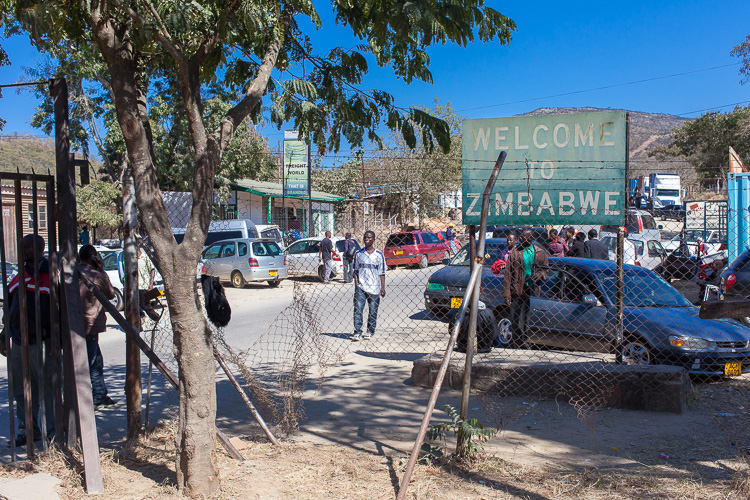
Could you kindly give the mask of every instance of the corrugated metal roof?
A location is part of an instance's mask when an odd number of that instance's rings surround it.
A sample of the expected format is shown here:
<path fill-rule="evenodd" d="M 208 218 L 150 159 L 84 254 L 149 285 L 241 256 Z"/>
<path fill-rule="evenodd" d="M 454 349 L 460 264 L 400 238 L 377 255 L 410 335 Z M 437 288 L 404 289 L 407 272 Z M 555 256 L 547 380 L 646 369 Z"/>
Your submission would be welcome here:
<path fill-rule="evenodd" d="M 278 183 L 244 179 L 230 184 L 231 188 L 236 190 L 254 193 L 262 196 L 275 197 L 283 197 L 283 189 L 282 184 Z M 312 190 L 311 197 L 313 201 L 333 202 L 343 200 L 344 198 L 336 195 L 320 191 Z M 307 197 L 293 196 L 286 196 L 290 198 L 307 199 Z"/>

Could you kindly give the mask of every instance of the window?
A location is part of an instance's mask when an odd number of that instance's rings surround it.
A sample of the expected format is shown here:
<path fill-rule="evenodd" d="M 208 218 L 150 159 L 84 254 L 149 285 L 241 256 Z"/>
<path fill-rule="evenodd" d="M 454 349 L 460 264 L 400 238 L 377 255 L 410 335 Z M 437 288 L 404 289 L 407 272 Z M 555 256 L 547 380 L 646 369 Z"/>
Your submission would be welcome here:
<path fill-rule="evenodd" d="M 278 245 L 274 242 L 252 242 L 252 249 L 254 256 L 277 256 L 282 254 L 281 250 Z"/>
<path fill-rule="evenodd" d="M 307 242 L 305 241 L 300 241 L 292 244 L 288 249 L 288 253 L 291 254 L 300 254 L 305 253 L 306 248 L 307 246 Z"/>
<path fill-rule="evenodd" d="M 439 243 L 439 239 L 433 234 L 429 233 L 422 233 L 422 236 L 424 243 L 431 243 L 429 244 Z"/>
<path fill-rule="evenodd" d="M 562 284 L 561 272 L 558 270 L 550 269 L 545 280 L 541 282 L 539 297 L 554 300 L 559 300 L 561 286 Z"/>
<path fill-rule="evenodd" d="M 214 259 L 219 257 L 221 249 L 221 245 L 213 245 L 204 251 L 203 258 L 206 259 Z"/>
<path fill-rule="evenodd" d="M 658 257 L 664 253 L 664 251 L 660 244 L 652 240 L 647 243 L 648 247 L 648 256 L 651 257 Z"/>
<path fill-rule="evenodd" d="M 277 241 L 281 241 L 281 237 L 278 231 L 274 228 L 272 229 L 268 229 L 261 231 L 261 237 L 264 238 L 273 239 Z"/>
<path fill-rule="evenodd" d="M 221 256 L 224 257 L 233 257 L 235 254 L 235 250 L 236 246 L 234 242 L 230 242 L 232 243 L 227 243 L 223 244 L 221 252 Z"/>
<path fill-rule="evenodd" d="M 639 216 L 641 217 L 642 226 L 644 230 L 649 230 L 656 229 L 656 225 L 654 220 L 652 216 L 650 215 L 643 215 Z"/>
<path fill-rule="evenodd" d="M 581 302 L 584 295 L 593 293 L 591 291 L 596 289 L 592 278 L 584 270 L 573 268 L 568 270 L 571 272 L 565 276 L 565 283 L 563 291 L 563 300 L 570 302 Z"/>
<path fill-rule="evenodd" d="M 243 242 L 239 242 L 238 245 L 238 256 L 242 257 L 247 255 L 248 248 L 247 244 Z"/>
<path fill-rule="evenodd" d="M 343 254 L 345 249 L 345 240 L 340 240 L 335 243 L 336 248 L 339 253 Z M 356 240 L 352 240 L 353 243 L 357 251 L 361 248 L 359 244 Z"/>
<path fill-rule="evenodd" d="M 46 206 L 42 205 L 37 205 L 38 213 L 38 229 L 47 229 L 47 219 Z M 33 229 L 34 225 L 34 204 L 28 204 L 28 229 Z"/>
<path fill-rule="evenodd" d="M 210 231 L 207 235 L 204 245 L 208 245 L 218 241 L 235 238 L 241 238 L 244 236 L 240 230 L 235 231 Z"/>
<path fill-rule="evenodd" d="M 400 233 L 389 236 L 388 240 L 385 246 L 388 247 L 414 245 L 416 244 L 416 239 L 414 235 L 410 233 Z"/>

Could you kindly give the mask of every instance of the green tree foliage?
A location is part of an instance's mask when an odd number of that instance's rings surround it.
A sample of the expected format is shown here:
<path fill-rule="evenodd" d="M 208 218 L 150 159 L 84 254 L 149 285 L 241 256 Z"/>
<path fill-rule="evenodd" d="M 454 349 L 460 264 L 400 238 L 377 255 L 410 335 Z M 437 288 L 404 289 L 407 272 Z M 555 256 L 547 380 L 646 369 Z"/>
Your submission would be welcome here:
<path fill-rule="evenodd" d="M 442 119 L 448 125 L 450 133 L 450 150 L 446 152 L 432 149 L 420 140 L 413 149 L 401 136 L 392 135 L 391 140 L 376 155 L 376 159 L 370 162 L 373 183 L 382 187 L 385 205 L 399 206 L 399 215 L 403 224 L 408 221 L 413 225 L 417 225 L 425 217 L 445 216 L 438 202 L 438 196 L 461 188 L 461 117 L 456 114 L 450 104 L 442 105 L 437 102 L 432 110 L 422 109 L 425 113 L 430 112 Z"/>
<path fill-rule="evenodd" d="M 729 166 L 729 146 L 733 147 L 746 164 L 750 166 L 750 107 L 737 107 L 731 113 L 709 112 L 674 131 L 671 143 L 665 147 L 654 148 L 648 155 L 659 159 L 670 157 L 686 157 L 697 170 L 701 183 L 705 186 L 718 184 L 723 186 Z"/>
<path fill-rule="evenodd" d="M 122 193 L 117 187 L 110 183 L 93 179 L 90 184 L 82 187 L 77 190 L 77 217 L 80 224 L 88 224 L 95 227 L 106 227 L 114 229 L 120 227 L 122 223 L 122 218 L 118 211 L 118 200 Z"/>
<path fill-rule="evenodd" d="M 361 193 L 362 183 L 362 175 L 364 171 L 363 154 L 360 150 L 348 161 L 342 165 L 329 168 L 318 165 L 313 169 L 312 176 L 313 189 L 322 191 L 340 196 L 344 198 L 351 198 Z"/>
<path fill-rule="evenodd" d="M 732 56 L 740 58 L 742 62 L 742 65 L 739 72 L 745 77 L 741 82 L 744 84 L 750 82 L 750 35 L 748 35 L 744 42 L 735 46 L 731 52 Z"/>
<path fill-rule="evenodd" d="M 177 483 L 189 496 L 213 497 L 219 489 L 214 446 L 216 406 L 214 362 L 210 329 L 199 306 L 195 277 L 184 270 L 195 269 L 210 222 L 215 179 L 223 157 L 246 118 L 257 122 L 263 115 L 279 127 L 289 123 L 321 151 L 338 150 L 343 137 L 355 149 L 366 141 L 381 143 L 379 131 L 382 124 L 400 133 L 407 146 L 448 150 L 452 139 L 446 122 L 420 109 L 398 107 L 388 92 L 361 88 L 370 64 L 390 68 L 397 80 L 432 82 L 428 49 L 447 42 L 465 46 L 472 41 L 508 43 L 515 23 L 481 1 L 426 0 L 421 2 L 340 0 L 328 4 L 337 25 L 347 27 L 359 44 L 315 46 L 304 29 L 326 29 L 312 0 L 291 0 L 285 3 L 268 0 L 195 0 L 191 2 L 138 0 L 17 0 L 4 2 L 3 19 L 11 31 L 27 32 L 35 46 L 46 52 L 70 42 L 107 66 L 100 76 L 116 113 L 104 124 L 111 130 L 116 120 L 132 168 L 138 209 L 154 250 L 164 282 L 174 332 L 175 352 L 179 367 L 180 405 L 177 435 Z M 192 160 L 192 212 L 182 243 L 178 245 L 173 237 L 159 185 L 158 130 L 149 109 L 158 94 L 184 114 L 184 129 L 178 134 Z M 213 98 L 232 106 L 211 106 Z M 162 124 L 166 129 L 180 124 L 176 121 Z M 113 144 L 107 150 L 118 151 Z"/>

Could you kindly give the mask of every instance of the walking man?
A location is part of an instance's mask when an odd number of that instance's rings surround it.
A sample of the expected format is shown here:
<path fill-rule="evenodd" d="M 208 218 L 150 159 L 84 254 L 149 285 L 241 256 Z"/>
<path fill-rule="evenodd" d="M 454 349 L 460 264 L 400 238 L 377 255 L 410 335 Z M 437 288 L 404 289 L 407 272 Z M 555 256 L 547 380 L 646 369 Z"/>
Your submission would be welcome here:
<path fill-rule="evenodd" d="M 530 298 L 534 294 L 539 283 L 547 277 L 548 258 L 545 250 L 533 244 L 532 233 L 531 229 L 526 228 L 520 233 L 518 246 L 511 249 L 509 254 L 502 291 L 503 298 L 510 307 L 510 318 L 512 331 L 513 345 L 521 347 L 526 340 L 526 333 L 527 319 L 530 306 Z"/>
<path fill-rule="evenodd" d="M 323 283 L 328 285 L 333 265 L 333 259 L 332 255 L 333 249 L 333 245 L 331 239 L 331 231 L 325 231 L 325 238 L 321 242 L 319 252 L 319 264 L 322 260 L 324 267 Z"/>
<path fill-rule="evenodd" d="M 98 342 L 100 333 L 106 331 L 106 318 L 104 308 L 94 294 L 82 280 L 80 280 L 79 287 L 81 298 L 87 349 L 94 407 L 98 409 L 103 407 L 116 405 L 115 401 L 109 397 L 104 379 L 103 368 L 103 357 Z M 84 245 L 79 251 L 80 273 L 100 289 L 105 296 L 110 300 L 115 297 L 115 291 L 103 267 L 103 263 L 96 250 L 92 245 Z"/>
<path fill-rule="evenodd" d="M 584 257 L 586 258 L 600 260 L 609 260 L 609 256 L 607 246 L 598 239 L 597 238 L 598 234 L 596 229 L 591 228 L 588 233 L 589 240 L 584 244 Z"/>
<path fill-rule="evenodd" d="M 343 264 L 343 271 L 344 275 L 343 280 L 344 283 L 350 283 L 353 278 L 353 270 L 354 256 L 356 253 L 357 247 L 355 242 L 352 238 L 350 232 L 345 233 Z"/>
<path fill-rule="evenodd" d="M 354 302 L 354 334 L 352 338 L 353 342 L 371 338 L 375 333 L 378 309 L 381 297 L 385 297 L 385 284 L 386 264 L 384 254 L 374 248 L 375 232 L 367 230 L 363 236 L 364 248 L 355 253 L 354 264 L 354 273 L 353 277 L 355 286 Z M 363 314 L 366 301 L 368 305 L 369 312 L 366 332 L 363 336 Z"/>
<path fill-rule="evenodd" d="M 39 393 L 41 387 L 44 392 L 44 414 L 46 426 L 46 437 L 51 437 L 54 433 L 55 424 L 54 417 L 52 373 L 50 366 L 51 347 L 50 336 L 50 292 L 49 261 L 42 256 L 44 251 L 44 239 L 38 235 L 26 235 L 23 239 L 22 253 L 24 261 L 24 267 L 11 281 L 8 287 L 10 296 L 8 319 L 0 336 L 0 354 L 7 356 L 5 348 L 5 337 L 9 333 L 12 339 L 10 365 L 13 381 L 12 392 L 16 405 L 18 431 L 15 441 L 16 447 L 27 443 L 26 412 L 24 393 L 22 351 L 22 335 L 26 334 L 28 338 L 31 387 L 32 428 L 34 442 L 43 439 Z M 19 278 L 23 275 L 26 286 L 26 311 L 21 311 Z M 36 316 L 35 291 L 38 287 L 39 292 L 41 316 Z M 21 315 L 26 316 L 27 332 L 21 332 Z M 39 321 L 41 329 L 41 345 L 37 344 L 36 330 Z M 35 246 L 38 258 L 38 268 L 34 268 L 34 254 Z"/>

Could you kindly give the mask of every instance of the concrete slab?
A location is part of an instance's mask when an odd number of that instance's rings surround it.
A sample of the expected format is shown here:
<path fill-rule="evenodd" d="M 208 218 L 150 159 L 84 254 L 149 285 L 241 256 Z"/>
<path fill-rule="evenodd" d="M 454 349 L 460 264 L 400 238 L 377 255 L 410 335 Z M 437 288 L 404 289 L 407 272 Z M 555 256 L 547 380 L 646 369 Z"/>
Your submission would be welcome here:
<path fill-rule="evenodd" d="M 59 500 L 59 496 L 57 490 L 61 483 L 60 479 L 45 473 L 38 473 L 20 479 L 0 484 L 0 497 L 10 500 Z"/>
<path fill-rule="evenodd" d="M 576 362 L 538 362 L 534 363 L 480 358 L 472 366 L 472 390 L 479 393 L 491 393 L 503 396 L 533 396 L 576 401 L 585 406 L 679 413 L 686 411 L 690 380 L 685 368 L 664 365 L 650 366 L 626 366 L 599 360 Z M 431 388 L 435 382 L 442 358 L 439 354 L 414 361 L 412 371 L 412 384 L 419 387 Z M 442 386 L 461 391 L 463 383 L 463 355 L 452 359 Z"/>

